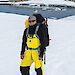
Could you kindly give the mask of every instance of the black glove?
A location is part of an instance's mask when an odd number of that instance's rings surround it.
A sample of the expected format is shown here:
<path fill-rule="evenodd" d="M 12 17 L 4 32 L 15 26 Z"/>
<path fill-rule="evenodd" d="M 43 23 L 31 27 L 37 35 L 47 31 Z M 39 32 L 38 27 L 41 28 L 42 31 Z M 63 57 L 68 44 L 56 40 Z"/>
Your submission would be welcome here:
<path fill-rule="evenodd" d="M 40 53 L 41 54 L 38 56 L 43 58 L 44 53 L 46 50 L 46 48 L 40 48 Z"/>

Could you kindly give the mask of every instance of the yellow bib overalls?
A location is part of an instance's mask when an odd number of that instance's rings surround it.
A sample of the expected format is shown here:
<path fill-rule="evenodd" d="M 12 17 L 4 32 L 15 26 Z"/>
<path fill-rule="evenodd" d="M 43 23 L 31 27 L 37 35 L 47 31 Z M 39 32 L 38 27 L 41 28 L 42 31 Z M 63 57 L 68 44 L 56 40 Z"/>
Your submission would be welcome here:
<path fill-rule="evenodd" d="M 42 70 L 42 73 L 43 73 L 43 61 L 42 60 L 39 60 L 39 53 L 38 50 L 40 45 L 40 41 L 39 38 L 36 36 L 36 34 L 33 35 L 33 37 L 32 37 L 28 34 L 28 37 L 27 37 L 27 47 L 29 48 L 27 50 L 25 50 L 25 55 L 22 61 L 21 61 L 21 65 L 20 65 L 21 67 L 27 67 L 27 66 L 31 66 L 32 63 L 35 62 L 35 67 L 37 69 L 41 67 Z M 44 75 L 42 74 L 42 75 Z"/>

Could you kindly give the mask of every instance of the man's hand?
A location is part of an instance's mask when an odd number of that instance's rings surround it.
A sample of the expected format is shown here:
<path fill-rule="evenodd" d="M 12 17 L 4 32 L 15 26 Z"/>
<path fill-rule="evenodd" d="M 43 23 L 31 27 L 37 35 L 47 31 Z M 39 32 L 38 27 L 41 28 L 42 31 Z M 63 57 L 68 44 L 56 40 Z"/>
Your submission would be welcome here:
<path fill-rule="evenodd" d="M 39 60 L 42 60 L 42 57 L 39 57 Z"/>
<path fill-rule="evenodd" d="M 23 59 L 24 58 L 24 54 L 20 55 L 20 58 Z"/>

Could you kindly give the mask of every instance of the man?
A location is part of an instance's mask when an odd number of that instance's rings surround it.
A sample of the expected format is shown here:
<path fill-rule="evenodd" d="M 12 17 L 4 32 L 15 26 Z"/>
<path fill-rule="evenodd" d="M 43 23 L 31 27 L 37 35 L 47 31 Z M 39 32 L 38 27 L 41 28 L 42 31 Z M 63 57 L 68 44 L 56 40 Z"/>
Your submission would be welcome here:
<path fill-rule="evenodd" d="M 42 60 L 45 49 L 45 42 L 43 42 L 47 40 L 43 38 L 45 37 L 44 36 L 45 32 L 43 32 L 43 25 L 39 25 L 37 22 L 37 17 L 32 15 L 32 16 L 29 17 L 28 20 L 29 27 L 25 29 L 23 36 L 22 47 L 21 53 L 21 57 L 22 61 L 21 60 L 20 70 L 22 74 L 23 75 L 30 75 L 30 72 L 29 72 L 31 64 L 34 62 L 35 62 L 35 70 L 37 74 L 38 75 L 43 75 L 42 66 Z"/>

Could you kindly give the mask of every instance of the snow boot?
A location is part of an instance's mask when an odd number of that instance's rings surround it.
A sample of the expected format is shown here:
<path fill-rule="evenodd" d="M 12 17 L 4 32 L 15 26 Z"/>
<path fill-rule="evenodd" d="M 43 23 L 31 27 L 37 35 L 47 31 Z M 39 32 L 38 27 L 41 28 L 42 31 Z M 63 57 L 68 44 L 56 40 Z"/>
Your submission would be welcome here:
<path fill-rule="evenodd" d="M 25 67 L 21 67 L 20 65 L 20 70 L 22 75 L 30 75 L 29 71 L 30 69 L 30 67 L 29 66 Z"/>

